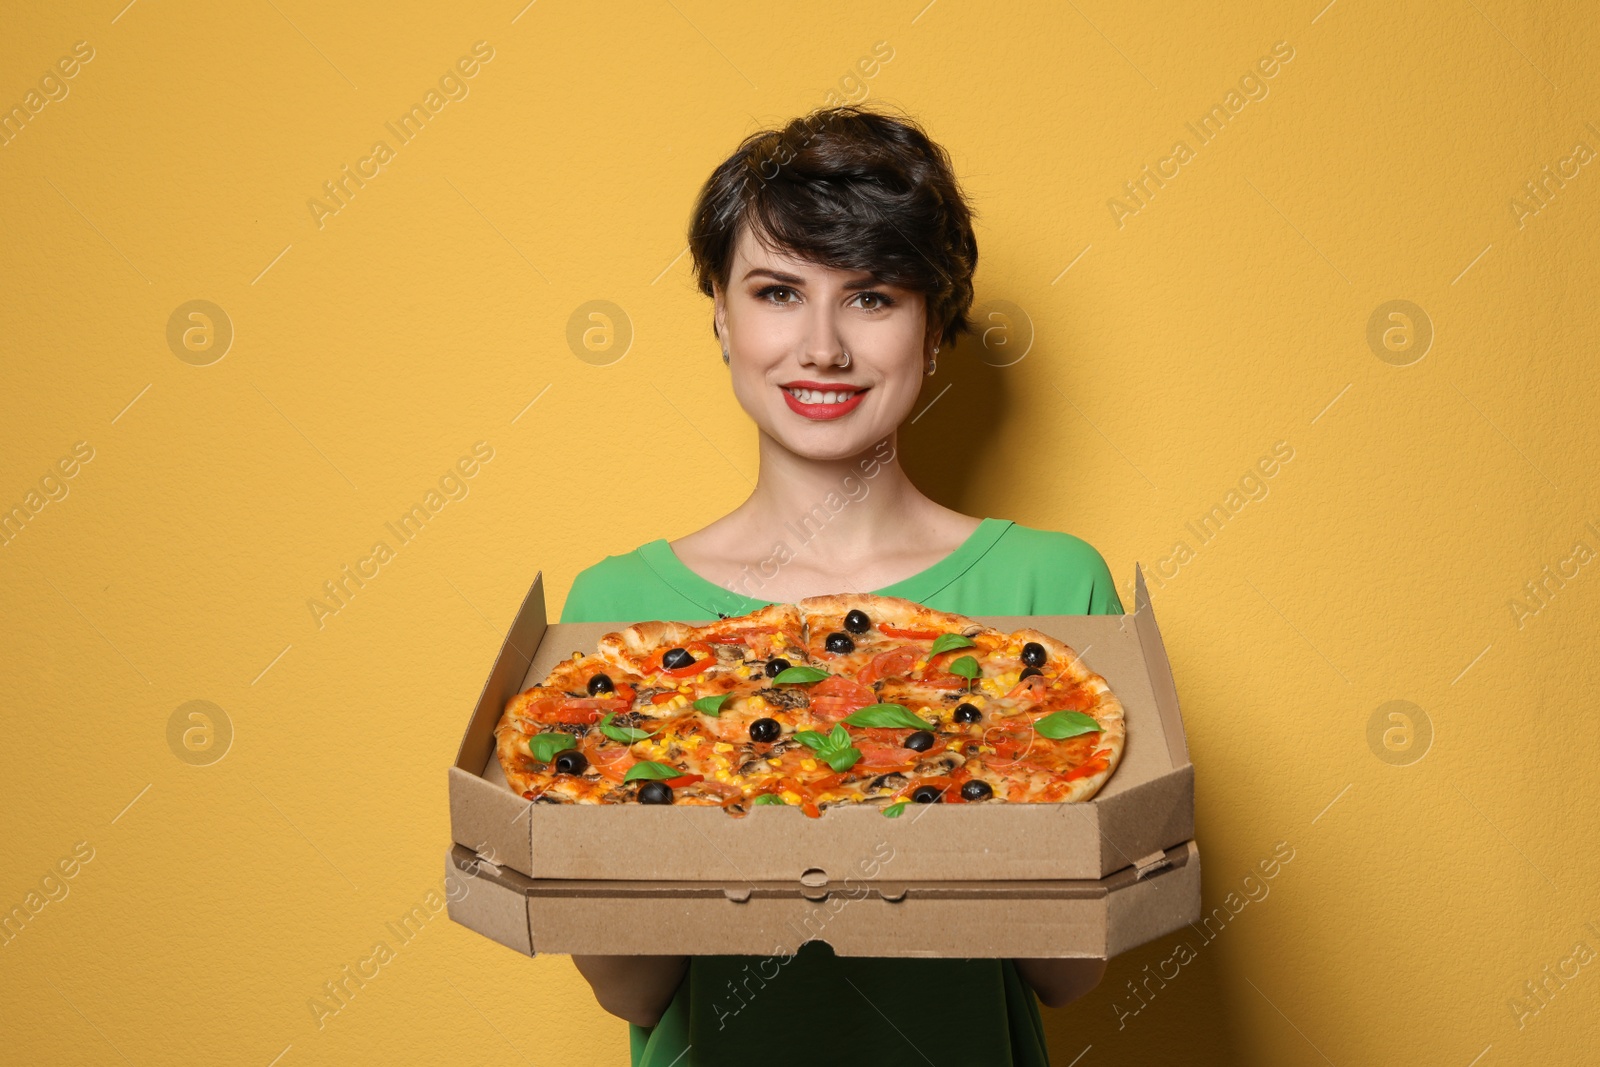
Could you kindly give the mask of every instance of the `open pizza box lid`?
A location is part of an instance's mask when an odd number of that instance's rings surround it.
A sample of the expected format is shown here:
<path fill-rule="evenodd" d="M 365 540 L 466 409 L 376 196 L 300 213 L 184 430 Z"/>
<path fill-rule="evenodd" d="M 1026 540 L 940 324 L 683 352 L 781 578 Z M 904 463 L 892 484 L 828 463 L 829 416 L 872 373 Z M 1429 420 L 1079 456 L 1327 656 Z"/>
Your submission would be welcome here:
<path fill-rule="evenodd" d="M 446 860 L 447 911 L 453 920 L 524 954 L 790 956 L 809 940 L 824 940 L 841 956 L 952 958 L 1110 958 L 1198 920 L 1201 904 L 1200 865 L 1196 846 L 1191 840 L 1100 880 L 905 881 L 892 878 L 899 855 L 880 847 L 882 877 L 862 881 L 852 874 L 837 882 L 657 882 L 605 880 L 533 880 L 484 860 L 470 849 L 455 845 Z"/>
<path fill-rule="evenodd" d="M 791 806 L 759 806 L 737 819 L 715 806 L 539 804 L 524 799 L 508 787 L 495 754 L 494 730 L 510 697 L 540 682 L 560 659 L 594 648 L 600 636 L 638 622 L 548 623 L 541 574 L 534 581 L 508 632 L 473 712 L 449 775 L 452 839 L 496 866 L 538 882 L 550 879 L 747 883 L 892 879 L 898 882 L 993 880 L 1099 880 L 1193 839 L 1193 777 L 1173 678 L 1142 574 L 1136 567 L 1134 613 L 1120 615 L 970 616 L 1006 632 L 1030 626 L 1066 642 L 1109 684 L 1124 706 L 1127 739 L 1121 763 L 1095 797 L 1083 803 L 915 805 L 899 818 L 886 818 L 878 807 L 846 804 L 828 808 L 816 819 Z M 895 863 L 869 876 L 860 874 L 860 861 L 886 840 L 894 848 Z"/>

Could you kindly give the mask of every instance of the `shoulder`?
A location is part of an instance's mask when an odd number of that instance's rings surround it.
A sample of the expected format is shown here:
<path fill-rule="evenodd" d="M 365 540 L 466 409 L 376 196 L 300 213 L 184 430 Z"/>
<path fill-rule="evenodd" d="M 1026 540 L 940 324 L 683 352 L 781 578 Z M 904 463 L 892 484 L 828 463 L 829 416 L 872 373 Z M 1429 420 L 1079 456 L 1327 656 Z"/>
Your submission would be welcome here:
<path fill-rule="evenodd" d="M 1123 610 L 1110 569 L 1101 553 L 1089 542 L 1071 533 L 1035 528 L 1013 523 L 1003 536 L 1007 557 L 1026 568 L 1039 592 L 1040 602 L 1034 612 L 1040 614 L 1122 614 Z"/>
<path fill-rule="evenodd" d="M 579 572 L 574 579 L 563 606 L 560 622 L 612 621 L 632 615 L 632 611 L 625 605 L 643 589 L 659 581 L 638 548 L 629 552 L 607 556 Z"/>

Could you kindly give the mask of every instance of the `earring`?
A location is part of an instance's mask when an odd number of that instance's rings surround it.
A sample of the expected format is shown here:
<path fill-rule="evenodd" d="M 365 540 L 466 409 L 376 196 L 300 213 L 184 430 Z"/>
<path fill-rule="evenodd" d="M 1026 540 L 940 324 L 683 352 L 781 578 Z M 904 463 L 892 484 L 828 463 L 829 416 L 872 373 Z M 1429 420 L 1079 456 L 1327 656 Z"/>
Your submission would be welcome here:
<path fill-rule="evenodd" d="M 935 358 L 929 358 L 926 374 L 931 375 L 935 373 L 936 371 L 937 362 Z M 934 347 L 933 352 L 935 357 L 939 351 L 939 347 Z"/>
<path fill-rule="evenodd" d="M 731 364 L 731 355 L 728 348 L 725 345 L 722 350 L 722 357 L 725 365 Z"/>

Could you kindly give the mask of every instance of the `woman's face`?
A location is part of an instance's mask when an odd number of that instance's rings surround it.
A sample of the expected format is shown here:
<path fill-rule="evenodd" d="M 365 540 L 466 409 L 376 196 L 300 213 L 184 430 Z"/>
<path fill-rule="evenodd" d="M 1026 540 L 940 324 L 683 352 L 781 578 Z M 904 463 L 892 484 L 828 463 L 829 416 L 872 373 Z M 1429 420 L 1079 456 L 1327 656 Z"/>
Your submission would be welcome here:
<path fill-rule="evenodd" d="M 742 407 L 763 431 L 794 453 L 813 459 L 844 459 L 865 451 L 897 429 L 916 401 L 932 345 L 926 325 L 925 299 L 921 293 L 876 282 L 865 272 L 841 271 L 766 249 L 746 227 L 741 227 L 726 290 L 716 287 L 716 317 L 719 333 L 731 355 L 730 369 L 734 392 Z M 849 367 L 838 366 L 849 353 Z"/>

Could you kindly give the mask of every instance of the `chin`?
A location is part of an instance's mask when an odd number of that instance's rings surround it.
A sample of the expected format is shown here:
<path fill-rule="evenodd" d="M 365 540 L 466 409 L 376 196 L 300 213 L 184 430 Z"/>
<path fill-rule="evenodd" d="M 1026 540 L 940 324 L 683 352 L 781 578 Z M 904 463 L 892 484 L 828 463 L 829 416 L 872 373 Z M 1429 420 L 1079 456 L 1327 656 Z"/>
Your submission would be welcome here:
<path fill-rule="evenodd" d="M 847 417 L 836 422 L 823 422 L 804 424 L 804 420 L 786 409 L 771 415 L 763 428 L 770 436 L 796 455 L 814 461 L 832 461 L 849 459 L 871 449 L 876 443 L 895 432 L 898 423 L 853 422 Z"/>

